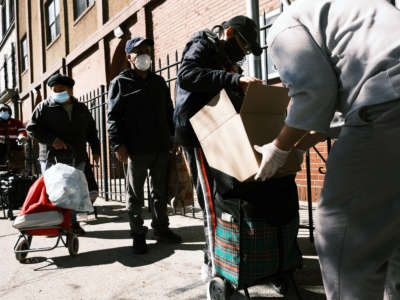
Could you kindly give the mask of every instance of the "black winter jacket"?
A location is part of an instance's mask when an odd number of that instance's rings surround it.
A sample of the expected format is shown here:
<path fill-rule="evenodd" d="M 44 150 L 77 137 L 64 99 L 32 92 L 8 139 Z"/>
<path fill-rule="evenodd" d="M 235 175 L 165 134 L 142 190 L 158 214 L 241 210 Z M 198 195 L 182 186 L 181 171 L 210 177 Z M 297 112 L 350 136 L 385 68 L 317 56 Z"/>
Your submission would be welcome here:
<path fill-rule="evenodd" d="M 202 31 L 195 34 L 185 46 L 182 57 L 182 64 L 178 74 L 176 103 L 174 118 L 176 130 L 175 137 L 178 143 L 184 146 L 200 146 L 191 126 L 189 119 L 223 89 L 227 92 L 236 110 L 240 110 L 244 95 L 240 86 L 239 81 L 241 75 L 224 71 L 231 68 L 221 44 L 216 35 L 209 31 Z M 246 218 L 266 218 L 269 223 L 277 225 L 285 224 L 294 218 L 298 212 L 297 188 L 293 176 L 289 176 L 282 178 L 275 178 L 262 182 L 240 182 L 231 176 L 210 167 L 210 177 L 213 183 L 213 189 L 212 193 L 216 204 L 216 213 L 227 212 L 239 219 L 240 211 L 244 212 Z"/>
<path fill-rule="evenodd" d="M 111 146 L 115 149 L 120 145 L 123 144 L 127 147 L 129 154 L 142 154 L 169 150 L 171 146 L 171 136 L 173 136 L 174 128 L 172 119 L 173 107 L 169 89 L 164 79 L 160 76 L 150 72 L 147 78 L 143 79 L 139 76 L 131 69 L 127 69 L 121 73 L 111 81 L 109 89 L 108 100 L 108 119 L 107 127 Z"/>
<path fill-rule="evenodd" d="M 189 120 L 196 113 L 224 88 L 227 92 L 240 89 L 239 79 L 241 75 L 227 71 L 230 67 L 226 55 L 218 38 L 213 32 L 205 30 L 194 34 L 184 48 L 182 56 L 182 62 L 178 74 L 176 92 L 176 104 L 174 113 L 175 133 L 175 138 L 178 144 L 185 146 L 199 146 L 199 142 L 194 133 Z"/>
<path fill-rule="evenodd" d="M 73 107 L 70 120 L 68 114 L 62 106 L 50 98 L 41 103 L 36 107 L 26 128 L 28 133 L 31 137 L 39 142 L 39 160 L 53 160 L 55 156 L 60 160 L 64 157 L 73 155 L 76 163 L 85 162 L 87 158 L 86 147 L 86 143 L 89 142 L 93 154 L 100 154 L 100 142 L 98 138 L 96 126 L 94 119 L 85 104 L 81 103 L 76 99 L 72 98 Z M 67 152 L 72 153 L 64 153 L 66 151 L 56 150 L 51 146 L 57 137 L 65 142 L 70 148 Z"/>

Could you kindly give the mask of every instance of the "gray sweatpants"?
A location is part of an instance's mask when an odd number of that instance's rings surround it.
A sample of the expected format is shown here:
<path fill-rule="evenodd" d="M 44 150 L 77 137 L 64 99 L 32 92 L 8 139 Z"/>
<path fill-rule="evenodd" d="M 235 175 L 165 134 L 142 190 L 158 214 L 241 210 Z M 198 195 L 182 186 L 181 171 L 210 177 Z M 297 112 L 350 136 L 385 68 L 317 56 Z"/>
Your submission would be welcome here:
<path fill-rule="evenodd" d="M 400 300 L 400 183 L 399 179 L 400 163 L 400 102 L 383 112 L 378 110 L 365 120 L 357 117 L 347 122 L 329 155 L 327 166 L 327 173 L 318 209 L 316 239 L 316 247 L 319 255 L 325 289 L 328 300 Z"/>
<path fill-rule="evenodd" d="M 144 184 L 149 171 L 151 179 L 150 190 L 153 202 L 152 209 L 152 221 L 151 225 L 155 230 L 160 231 L 166 230 L 169 225 L 169 221 L 167 213 L 167 193 L 168 159 L 168 152 L 159 152 L 148 154 L 137 154 L 133 155 L 128 159 L 127 178 L 128 183 L 127 190 L 127 206 L 130 223 L 131 235 L 140 234 L 144 233 L 142 213 L 142 208 L 144 201 Z"/>

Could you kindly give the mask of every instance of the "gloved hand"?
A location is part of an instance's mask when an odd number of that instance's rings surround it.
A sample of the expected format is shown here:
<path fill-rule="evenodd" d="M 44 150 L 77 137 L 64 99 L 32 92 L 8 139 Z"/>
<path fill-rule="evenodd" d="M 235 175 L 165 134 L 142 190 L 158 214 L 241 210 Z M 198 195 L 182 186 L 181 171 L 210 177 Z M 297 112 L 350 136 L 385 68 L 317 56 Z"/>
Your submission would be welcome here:
<path fill-rule="evenodd" d="M 254 144 L 254 149 L 262 155 L 262 161 L 259 169 L 257 173 L 254 178 L 256 180 L 260 180 L 264 181 L 274 175 L 278 169 L 284 165 L 290 152 L 291 151 L 285 151 L 280 149 L 274 145 L 274 142 L 260 146 Z"/>

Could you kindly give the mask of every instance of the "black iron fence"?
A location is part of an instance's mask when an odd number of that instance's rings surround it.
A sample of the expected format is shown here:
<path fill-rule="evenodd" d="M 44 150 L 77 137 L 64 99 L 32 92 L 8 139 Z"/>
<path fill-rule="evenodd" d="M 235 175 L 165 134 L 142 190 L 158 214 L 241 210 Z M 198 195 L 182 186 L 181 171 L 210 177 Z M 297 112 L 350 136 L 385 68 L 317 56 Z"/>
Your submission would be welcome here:
<path fill-rule="evenodd" d="M 89 158 L 95 178 L 99 188 L 99 196 L 103 197 L 106 201 L 110 200 L 123 202 L 125 200 L 126 188 L 125 170 L 126 166 L 117 159 L 114 151 L 110 146 L 108 139 L 108 135 L 106 127 L 107 93 L 105 86 L 101 85 L 99 88 L 84 95 L 79 98 L 79 101 L 85 104 L 89 109 L 96 123 L 96 127 L 101 145 L 101 150 L 100 159 L 97 164 L 93 159 L 89 145 L 87 150 Z M 149 181 L 148 178 L 146 187 L 147 193 L 147 199 L 150 199 Z"/>

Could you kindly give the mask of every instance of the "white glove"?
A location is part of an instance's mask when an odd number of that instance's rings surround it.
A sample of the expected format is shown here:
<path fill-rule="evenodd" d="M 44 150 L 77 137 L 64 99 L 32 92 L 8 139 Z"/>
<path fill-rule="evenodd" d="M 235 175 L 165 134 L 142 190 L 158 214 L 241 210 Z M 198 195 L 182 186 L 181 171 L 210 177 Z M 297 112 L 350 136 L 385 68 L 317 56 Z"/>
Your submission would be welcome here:
<path fill-rule="evenodd" d="M 262 161 L 259 169 L 257 173 L 254 178 L 256 180 L 260 180 L 264 181 L 274 175 L 278 169 L 284 165 L 290 152 L 291 151 L 286 151 L 282 150 L 275 146 L 273 142 L 262 146 L 254 145 L 254 149 L 262 155 Z"/>

